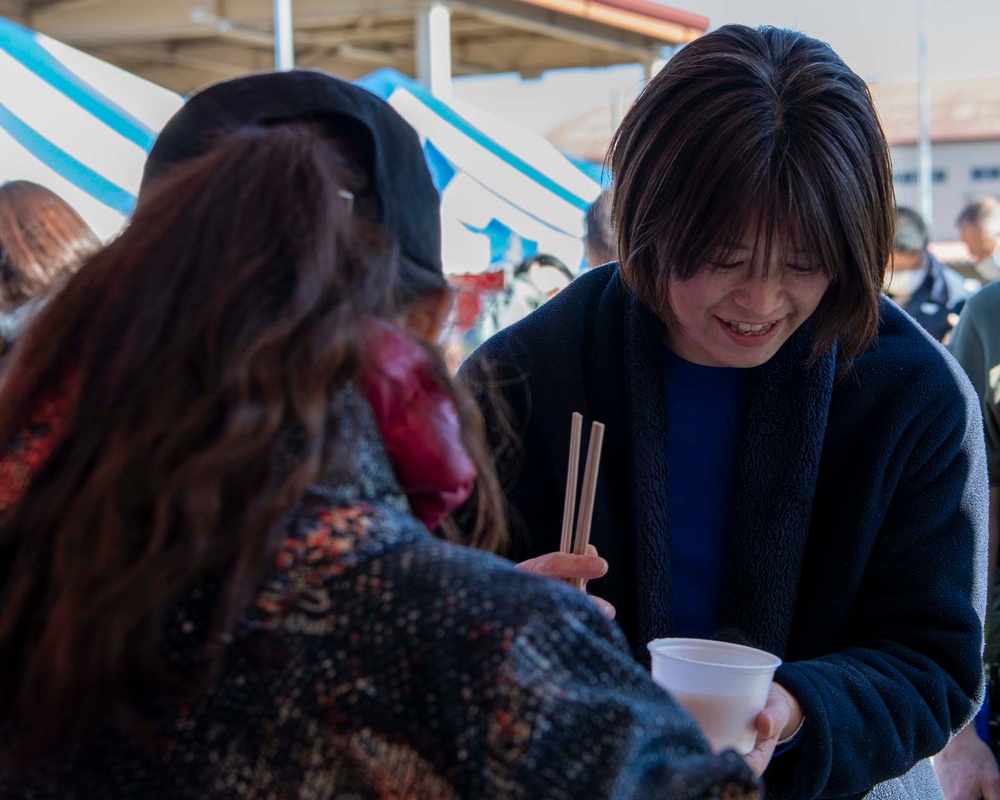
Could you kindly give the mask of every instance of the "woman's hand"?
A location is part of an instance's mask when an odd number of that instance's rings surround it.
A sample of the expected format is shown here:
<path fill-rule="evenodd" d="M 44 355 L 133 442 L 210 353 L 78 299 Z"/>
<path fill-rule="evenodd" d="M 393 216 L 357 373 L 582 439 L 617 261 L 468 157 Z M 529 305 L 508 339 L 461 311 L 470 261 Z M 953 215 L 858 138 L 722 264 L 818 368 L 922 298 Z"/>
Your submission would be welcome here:
<path fill-rule="evenodd" d="M 744 758 L 757 776 L 761 776 L 771 760 L 777 743 L 790 737 L 798 730 L 803 720 L 803 715 L 798 702 L 791 693 L 778 684 L 772 682 L 765 707 L 756 718 L 757 739 L 754 749 Z"/>
<path fill-rule="evenodd" d="M 607 573 L 608 565 L 606 560 L 598 556 L 596 548 L 589 544 L 586 555 L 577 555 L 569 553 L 550 553 L 521 562 L 517 565 L 522 570 L 547 577 L 570 582 L 574 579 L 583 579 L 585 588 L 587 580 L 600 578 Z M 601 612 L 609 619 L 614 619 L 616 612 L 615 607 L 603 599 L 592 595 L 588 595 Z"/>
<path fill-rule="evenodd" d="M 1000 771 L 988 746 L 979 737 L 971 723 L 952 739 L 943 751 L 933 759 L 934 768 L 947 800 L 1000 800 Z"/>

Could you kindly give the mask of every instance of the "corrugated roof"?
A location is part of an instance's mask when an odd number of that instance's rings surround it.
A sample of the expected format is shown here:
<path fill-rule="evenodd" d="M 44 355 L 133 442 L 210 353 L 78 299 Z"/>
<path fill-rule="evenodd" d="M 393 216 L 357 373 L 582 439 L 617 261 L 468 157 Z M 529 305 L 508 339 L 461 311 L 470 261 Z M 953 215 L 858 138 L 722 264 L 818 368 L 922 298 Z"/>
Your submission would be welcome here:
<path fill-rule="evenodd" d="M 936 142 L 982 141 L 1000 139 L 1000 77 L 931 82 L 931 139 Z M 915 144 L 918 137 L 918 92 L 916 84 L 876 84 L 871 87 L 890 145 Z"/>
<path fill-rule="evenodd" d="M 687 27 L 695 28 L 703 32 L 707 30 L 710 23 L 709 17 L 667 6 L 653 0 L 590 0 L 595 3 L 613 7 L 652 18 Z"/>
<path fill-rule="evenodd" d="M 707 29 L 709 22 L 707 17 L 679 10 L 650 0 L 520 0 L 525 4 L 644 35 L 655 37 L 673 43 L 688 43 L 700 37 Z"/>

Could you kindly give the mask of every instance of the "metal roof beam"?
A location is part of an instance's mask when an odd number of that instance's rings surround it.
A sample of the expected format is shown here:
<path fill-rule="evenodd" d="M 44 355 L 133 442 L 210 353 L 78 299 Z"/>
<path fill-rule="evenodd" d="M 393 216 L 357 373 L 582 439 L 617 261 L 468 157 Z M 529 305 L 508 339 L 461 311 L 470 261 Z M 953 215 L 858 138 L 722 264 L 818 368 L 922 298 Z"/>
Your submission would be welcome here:
<path fill-rule="evenodd" d="M 627 54 L 638 62 L 648 58 L 650 53 L 667 43 L 630 32 L 616 29 L 585 19 L 570 16 L 512 0 L 453 0 L 452 5 L 485 18 L 490 18 L 503 25 L 542 34 L 553 38 L 571 41 L 594 48 Z"/>
<path fill-rule="evenodd" d="M 0 0 L 0 15 L 19 23 L 26 23 L 28 12 L 27 0 Z"/>
<path fill-rule="evenodd" d="M 105 60 L 121 64 L 149 63 L 183 68 L 205 73 L 222 78 L 230 78 L 246 74 L 251 65 L 234 63 L 234 60 L 205 57 L 185 48 L 175 46 L 125 45 L 105 48 L 95 51 L 96 56 Z"/>
<path fill-rule="evenodd" d="M 223 4 L 208 1 L 197 4 L 146 0 L 123 0 L 113 3 L 102 0 L 58 0 L 58 2 L 34 8 L 30 14 L 31 26 L 70 45 L 87 47 L 120 42 L 140 42 L 170 39 L 204 38 L 220 35 L 233 39 L 242 36 L 248 43 L 255 33 L 270 36 L 272 21 L 270 5 L 254 0 L 228 0 Z M 392 17 L 412 18 L 415 7 L 413 0 L 339 0 L 334 14 L 328 0 L 295 0 L 296 41 L 308 46 L 308 33 L 300 28 L 339 24 L 359 19 Z M 20 0 L 0 0 L 9 4 Z M 258 36 L 257 42 L 262 46 L 264 40 Z"/>
<path fill-rule="evenodd" d="M 145 0 L 129 0 L 113 4 L 101 3 L 65 8 L 54 6 L 34 11 L 30 20 L 33 27 L 50 36 L 75 46 L 91 46 L 123 42 L 139 42 L 168 39 L 208 37 L 215 35 L 214 28 L 196 23 L 189 5 L 166 2 L 149 2 Z"/>

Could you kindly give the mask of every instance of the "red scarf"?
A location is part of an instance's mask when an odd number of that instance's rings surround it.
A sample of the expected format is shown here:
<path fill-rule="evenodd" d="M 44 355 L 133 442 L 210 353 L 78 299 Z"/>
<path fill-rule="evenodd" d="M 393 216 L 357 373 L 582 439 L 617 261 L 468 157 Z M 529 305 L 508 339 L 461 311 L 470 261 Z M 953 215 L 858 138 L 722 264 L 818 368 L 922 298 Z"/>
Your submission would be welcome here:
<path fill-rule="evenodd" d="M 366 364 L 362 384 L 399 482 L 407 496 L 414 515 L 432 531 L 472 494 L 477 475 L 477 471 L 462 443 L 459 415 L 452 398 L 434 377 L 434 368 L 427 352 L 401 330 L 383 322 L 372 324 L 366 343 Z"/>

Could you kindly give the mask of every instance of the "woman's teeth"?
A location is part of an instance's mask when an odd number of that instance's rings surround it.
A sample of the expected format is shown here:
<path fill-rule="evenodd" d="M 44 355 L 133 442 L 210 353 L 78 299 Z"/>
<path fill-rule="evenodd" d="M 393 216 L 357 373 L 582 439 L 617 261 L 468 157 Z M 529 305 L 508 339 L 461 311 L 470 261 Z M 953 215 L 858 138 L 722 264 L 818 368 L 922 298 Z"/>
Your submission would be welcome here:
<path fill-rule="evenodd" d="M 760 324 L 751 324 L 739 322 L 725 321 L 733 332 L 745 336 L 759 336 L 768 333 L 776 323 L 771 322 Z"/>

